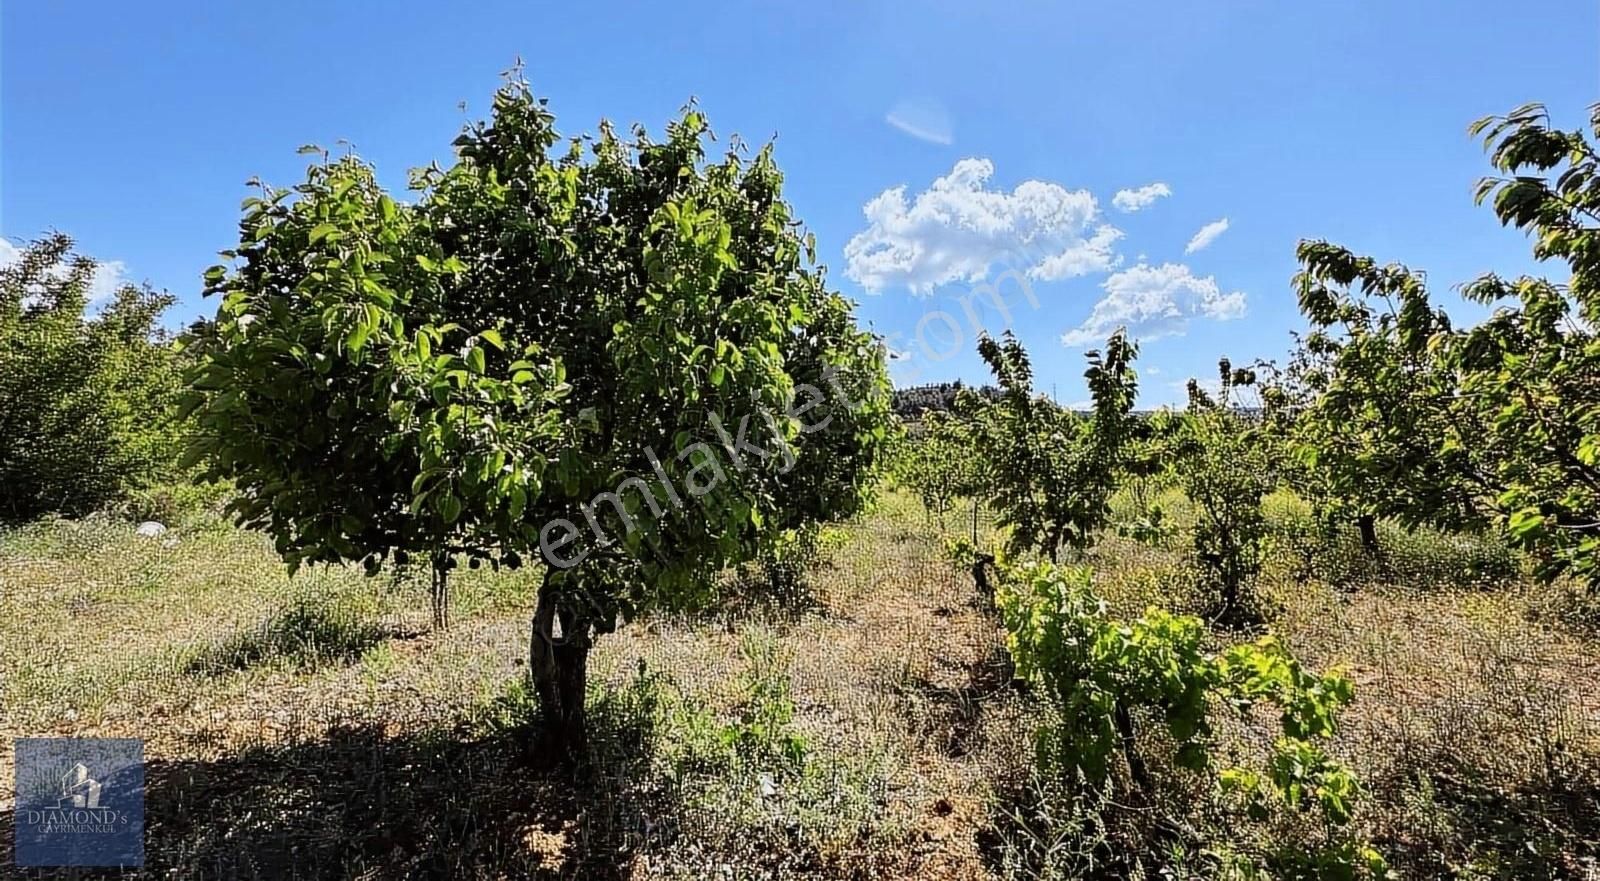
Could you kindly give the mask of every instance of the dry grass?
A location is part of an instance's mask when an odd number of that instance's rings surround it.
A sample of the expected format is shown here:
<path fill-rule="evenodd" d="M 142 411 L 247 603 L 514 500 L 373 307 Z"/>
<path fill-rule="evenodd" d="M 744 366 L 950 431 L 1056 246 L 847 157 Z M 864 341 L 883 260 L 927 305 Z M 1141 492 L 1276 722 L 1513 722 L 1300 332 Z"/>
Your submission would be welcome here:
<path fill-rule="evenodd" d="M 518 683 L 536 574 L 461 572 L 451 629 L 430 633 L 424 580 L 320 570 L 288 579 L 263 540 L 201 518 L 155 540 L 111 519 L 38 524 L 0 538 L 0 729 L 16 735 L 135 736 L 147 739 L 149 876 L 196 878 L 369 877 L 781 877 L 980 878 L 1008 874 L 1005 843 L 1027 787 L 1037 707 L 1012 685 L 998 633 L 969 580 L 941 560 L 942 532 L 905 493 L 890 493 L 863 522 L 830 528 L 801 602 L 636 622 L 600 640 L 592 663 L 595 769 L 581 782 L 528 767 L 520 745 L 531 707 Z M 1336 749 L 1371 785 L 1358 821 L 1407 877 L 1591 878 L 1600 844 L 1600 647 L 1588 636 L 1535 623 L 1549 593 L 1513 576 L 1472 588 L 1434 561 L 1499 552 L 1449 547 L 1423 535 L 1392 569 L 1330 584 L 1305 575 L 1300 551 L 1276 550 L 1261 587 L 1278 608 L 1271 627 L 1315 666 L 1346 665 L 1359 688 Z M 1121 614 L 1153 603 L 1196 610 L 1181 537 L 1156 548 L 1112 537 L 1090 554 L 1102 591 Z M 1205 850 L 1239 831 L 1202 795 L 1160 808 L 1162 846 L 1119 864 L 1178 877 L 1207 877 Z M 1091 853 L 1096 832 L 1063 820 L 1056 832 L 1061 853 Z M 1259 754 L 1262 732 L 1228 726 L 1223 755 Z M 1319 571 L 1361 572 L 1359 562 L 1312 558 Z M 12 781 L 10 739 L 0 742 L 0 780 Z"/>

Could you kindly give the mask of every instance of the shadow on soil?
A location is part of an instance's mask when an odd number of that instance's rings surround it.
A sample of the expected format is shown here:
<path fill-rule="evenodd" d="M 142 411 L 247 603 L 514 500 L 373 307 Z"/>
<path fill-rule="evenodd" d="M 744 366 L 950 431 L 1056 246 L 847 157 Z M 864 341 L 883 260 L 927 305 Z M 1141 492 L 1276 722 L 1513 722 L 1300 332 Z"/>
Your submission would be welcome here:
<path fill-rule="evenodd" d="M 981 734 L 980 718 L 986 702 L 1005 697 L 1011 692 L 1024 693 L 1026 684 L 1014 679 L 1014 665 L 1004 647 L 997 645 L 985 656 L 970 663 L 964 680 L 954 685 L 942 685 L 924 677 L 914 686 L 930 703 L 931 734 L 943 753 L 953 758 L 966 756 L 978 747 Z"/>
<path fill-rule="evenodd" d="M 670 787 L 648 776 L 655 734 L 640 717 L 603 702 L 591 708 L 592 767 L 580 775 L 536 769 L 524 751 L 527 728 L 490 725 L 487 733 L 443 732 L 391 737 L 376 727 L 337 727 L 316 740 L 253 747 L 213 760 L 151 760 L 146 767 L 146 867 L 125 877 L 207 879 L 458 878 L 626 878 L 634 853 L 666 835 L 677 812 Z M 22 877 L 119 877 L 117 870 L 35 870 Z M 0 865 L 14 868 L 10 835 L 0 842 Z M 0 826 L 12 827 L 13 810 L 0 810 Z"/>
<path fill-rule="evenodd" d="M 322 607 L 297 605 L 254 627 L 238 631 L 196 653 L 181 667 L 186 674 L 201 676 L 217 676 L 274 661 L 290 662 L 305 668 L 351 662 L 368 649 L 390 640 L 415 638 L 423 634 L 378 625 L 353 614 L 341 614 Z"/>
<path fill-rule="evenodd" d="M 1408 788 L 1426 821 L 1414 823 L 1408 840 L 1381 842 L 1399 871 L 1409 877 L 1443 877 L 1469 868 L 1470 877 L 1492 879 L 1546 878 L 1591 881 L 1600 865 L 1600 781 L 1591 772 L 1569 778 L 1556 778 L 1546 785 L 1499 786 L 1469 769 L 1438 761 L 1428 768 L 1413 772 Z"/>

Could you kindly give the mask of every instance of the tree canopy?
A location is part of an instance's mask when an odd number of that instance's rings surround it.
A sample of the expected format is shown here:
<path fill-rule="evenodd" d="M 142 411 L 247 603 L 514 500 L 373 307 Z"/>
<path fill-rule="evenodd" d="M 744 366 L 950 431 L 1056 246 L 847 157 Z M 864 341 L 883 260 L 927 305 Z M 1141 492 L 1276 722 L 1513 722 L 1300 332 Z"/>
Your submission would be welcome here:
<path fill-rule="evenodd" d="M 89 302 L 97 266 L 92 258 L 75 253 L 70 237 L 56 233 L 27 246 L 15 262 L 0 269 L 0 522 L 18 522 L 49 513 L 80 517 L 170 472 L 183 427 L 169 418 L 181 388 L 177 353 L 157 321 L 174 298 L 142 286 L 121 285 L 103 305 Z"/>
<path fill-rule="evenodd" d="M 1495 309 L 1487 319 L 1469 328 L 1454 328 L 1443 311 L 1431 304 L 1423 276 L 1400 265 L 1384 266 L 1325 241 L 1301 244 L 1301 309 L 1315 326 L 1305 345 L 1318 362 L 1302 374 L 1310 379 L 1298 425 L 1302 451 L 1331 496 L 1372 513 L 1455 528 L 1491 516 L 1513 540 L 1533 553 L 1544 576 L 1572 573 L 1593 585 L 1600 582 L 1600 299 L 1600 163 L 1590 138 L 1600 138 L 1600 105 L 1592 110 L 1589 132 L 1558 130 L 1540 105 L 1531 104 L 1475 124 L 1499 173 L 1480 182 L 1478 200 L 1490 200 L 1501 221 L 1531 233 L 1535 259 L 1565 262 L 1571 273 L 1565 281 L 1485 275 L 1462 288 L 1465 297 Z"/>

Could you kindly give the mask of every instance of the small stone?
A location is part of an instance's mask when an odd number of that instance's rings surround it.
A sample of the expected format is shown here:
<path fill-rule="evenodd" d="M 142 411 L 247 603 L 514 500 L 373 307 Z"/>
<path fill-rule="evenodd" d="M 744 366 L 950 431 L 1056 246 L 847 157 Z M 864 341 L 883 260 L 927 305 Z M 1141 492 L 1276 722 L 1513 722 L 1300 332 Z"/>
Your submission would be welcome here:
<path fill-rule="evenodd" d="M 167 527 L 161 523 L 156 521 L 146 521 L 138 525 L 136 530 L 136 534 L 143 537 L 158 537 L 167 532 Z"/>

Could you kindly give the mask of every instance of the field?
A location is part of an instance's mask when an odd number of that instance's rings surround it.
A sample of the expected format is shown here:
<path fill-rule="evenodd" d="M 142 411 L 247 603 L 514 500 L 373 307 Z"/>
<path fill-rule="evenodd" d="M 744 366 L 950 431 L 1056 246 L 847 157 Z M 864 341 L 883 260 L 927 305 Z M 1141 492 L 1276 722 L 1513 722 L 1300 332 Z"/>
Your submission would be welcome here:
<path fill-rule="evenodd" d="M 1270 848 L 1282 829 L 1235 824 L 1228 807 L 1176 768 L 1153 767 L 1169 798 L 1141 804 L 1137 792 L 1111 793 L 1103 805 L 1064 802 L 1033 776 L 1033 733 L 1044 710 L 1012 677 L 1000 630 L 968 577 L 944 559 L 944 538 L 972 529 L 970 507 L 958 506 L 942 527 L 909 492 L 887 489 L 869 515 L 825 529 L 819 559 L 775 601 L 638 620 L 599 640 L 590 667 L 594 765 L 582 779 L 530 766 L 522 744 L 535 705 L 522 684 L 538 572 L 461 571 L 450 628 L 430 630 L 425 574 L 313 568 L 290 580 L 265 541 L 200 510 L 158 538 L 135 535 L 133 523 L 108 517 L 40 522 L 0 535 L 0 728 L 10 735 L 129 736 L 147 739 L 147 877 L 262 878 L 466 876 L 932 878 L 1043 877 L 1217 877 L 1229 848 Z M 1404 878 L 1595 878 L 1600 870 L 1600 645 L 1571 591 L 1528 581 L 1512 554 L 1484 540 L 1380 527 L 1386 553 L 1381 567 L 1364 556 L 1355 537 L 1318 537 L 1303 503 L 1280 493 L 1269 498 L 1270 550 L 1261 581 L 1271 630 L 1313 668 L 1344 665 L 1357 690 L 1332 749 L 1369 787 L 1354 821 Z M 1122 616 L 1152 605 L 1197 612 L 1182 539 L 1142 543 L 1109 535 L 1087 555 L 1097 589 Z M 1271 743 L 1265 727 L 1219 721 L 1219 760 L 1259 756 Z M 11 738 L 0 741 L 0 824 L 11 826 Z M 979 543 L 994 541 L 984 512 Z M 766 577 L 754 566 L 727 579 Z"/>

